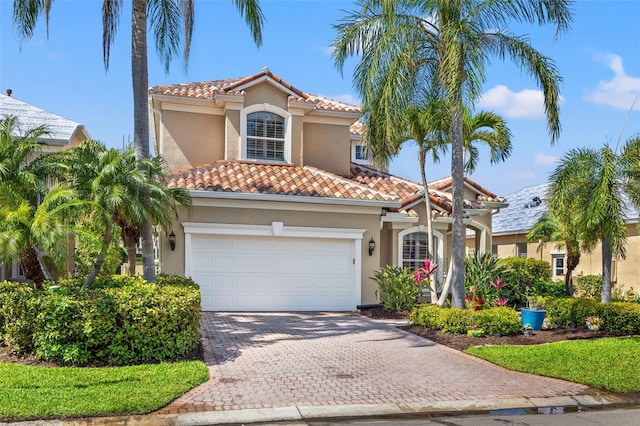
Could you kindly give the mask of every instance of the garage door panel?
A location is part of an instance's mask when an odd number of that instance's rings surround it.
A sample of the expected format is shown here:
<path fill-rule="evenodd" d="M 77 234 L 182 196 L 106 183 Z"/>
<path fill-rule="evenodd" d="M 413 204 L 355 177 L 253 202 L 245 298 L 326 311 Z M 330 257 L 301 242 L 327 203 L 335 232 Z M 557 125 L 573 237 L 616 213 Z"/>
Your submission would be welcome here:
<path fill-rule="evenodd" d="M 353 310 L 357 302 L 353 256 L 354 245 L 353 240 L 333 239 L 197 235 L 191 237 L 192 277 L 201 287 L 203 310 L 233 311 L 250 310 Z"/>

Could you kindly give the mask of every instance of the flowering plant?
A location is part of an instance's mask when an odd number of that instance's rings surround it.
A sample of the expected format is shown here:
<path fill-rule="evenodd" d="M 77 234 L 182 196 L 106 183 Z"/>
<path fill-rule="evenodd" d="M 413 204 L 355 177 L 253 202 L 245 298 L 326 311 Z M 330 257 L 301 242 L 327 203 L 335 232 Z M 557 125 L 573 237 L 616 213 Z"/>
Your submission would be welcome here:
<path fill-rule="evenodd" d="M 428 285 L 431 280 L 431 277 L 435 272 L 438 266 L 438 263 L 433 263 L 427 258 L 424 259 L 424 265 L 418 268 L 414 273 L 414 280 L 418 286 Z M 426 281 L 426 283 L 422 282 Z"/>

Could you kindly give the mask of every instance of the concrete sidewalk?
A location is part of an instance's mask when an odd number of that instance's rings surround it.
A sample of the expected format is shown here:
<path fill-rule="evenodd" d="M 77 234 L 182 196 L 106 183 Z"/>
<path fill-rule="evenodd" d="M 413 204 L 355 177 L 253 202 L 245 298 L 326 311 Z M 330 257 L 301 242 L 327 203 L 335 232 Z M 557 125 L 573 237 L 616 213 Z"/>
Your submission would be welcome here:
<path fill-rule="evenodd" d="M 202 327 L 206 361 L 211 379 L 157 412 L 146 416 L 17 423 L 27 425 L 187 425 L 242 424 L 273 422 L 301 422 L 319 420 L 374 417 L 465 414 L 498 410 L 521 409 L 542 410 L 552 407 L 609 407 L 635 405 L 638 401 L 615 395 L 603 394 L 580 384 L 514 372 L 398 329 L 402 322 L 373 320 L 357 314 L 342 313 L 202 313 Z"/>

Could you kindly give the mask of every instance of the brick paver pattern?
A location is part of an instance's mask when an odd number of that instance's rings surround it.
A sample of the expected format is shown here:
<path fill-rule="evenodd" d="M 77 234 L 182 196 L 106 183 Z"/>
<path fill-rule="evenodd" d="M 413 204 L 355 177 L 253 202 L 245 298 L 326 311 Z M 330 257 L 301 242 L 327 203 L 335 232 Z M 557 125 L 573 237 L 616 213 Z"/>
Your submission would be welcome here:
<path fill-rule="evenodd" d="M 209 365 L 210 380 L 184 395 L 163 409 L 160 413 L 266 408 L 274 407 L 445 401 L 576 395 L 588 390 L 587 386 L 510 371 L 414 335 L 384 322 L 349 313 L 216 313 L 206 312 L 201 314 L 205 362 Z"/>

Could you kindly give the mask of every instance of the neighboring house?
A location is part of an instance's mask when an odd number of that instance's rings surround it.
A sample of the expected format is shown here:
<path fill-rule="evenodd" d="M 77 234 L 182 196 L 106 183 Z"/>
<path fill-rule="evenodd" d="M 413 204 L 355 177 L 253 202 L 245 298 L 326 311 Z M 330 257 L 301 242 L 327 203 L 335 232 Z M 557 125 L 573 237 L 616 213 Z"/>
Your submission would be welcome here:
<path fill-rule="evenodd" d="M 42 152 L 55 152 L 75 146 L 85 139 L 90 139 L 90 135 L 83 125 L 17 99 L 11 96 L 12 92 L 9 88 L 6 95 L 0 93 L 0 120 L 6 116 L 17 116 L 20 122 L 20 126 L 23 131 L 32 128 L 43 125 L 47 127 L 49 134 L 39 139 L 43 145 Z M 0 264 L 0 281 L 7 279 L 22 279 L 23 277 L 19 263 L 16 263 L 10 266 Z M 19 133 L 14 136 L 21 136 Z"/>
<path fill-rule="evenodd" d="M 362 130 L 359 107 L 303 92 L 264 68 L 260 73 L 243 78 L 158 86 L 151 88 L 149 94 L 154 147 L 165 159 L 169 169 L 168 186 L 189 189 L 193 199 L 192 212 L 182 210 L 173 228 L 172 245 L 166 235 L 161 242 L 160 267 L 163 272 L 189 275 L 201 286 L 203 310 L 237 311 L 288 310 L 319 310 L 354 311 L 357 305 L 378 302 L 377 285 L 370 277 L 383 265 L 418 266 L 426 257 L 426 211 L 422 186 L 373 167 L 361 142 Z M 468 179 L 465 188 L 467 223 L 479 251 L 491 249 L 491 210 L 506 205 L 505 201 Z M 446 269 L 451 249 L 451 179 L 443 179 L 432 183 L 429 199 L 434 209 L 434 248 L 440 264 L 439 280 Z"/>
<path fill-rule="evenodd" d="M 551 264 L 553 279 L 558 280 L 563 279 L 566 271 L 566 251 L 562 243 L 548 242 L 541 247 L 539 242 L 528 243 L 526 237 L 543 212 L 547 210 L 545 199 L 549 183 L 526 187 L 508 196 L 509 206 L 494 214 L 493 219 L 493 238 L 492 253 L 501 258 L 515 256 L 535 258 L 547 261 Z M 626 260 L 615 258 L 612 267 L 612 279 L 623 288 L 639 288 L 640 265 L 637 261 L 640 257 L 640 238 L 637 227 L 638 221 L 638 212 L 629 200 L 625 205 L 625 215 L 627 219 L 628 242 Z M 581 252 L 581 260 L 574 273 L 574 278 L 583 275 L 601 275 L 602 270 L 601 251 L 599 244 L 592 253 Z"/>

